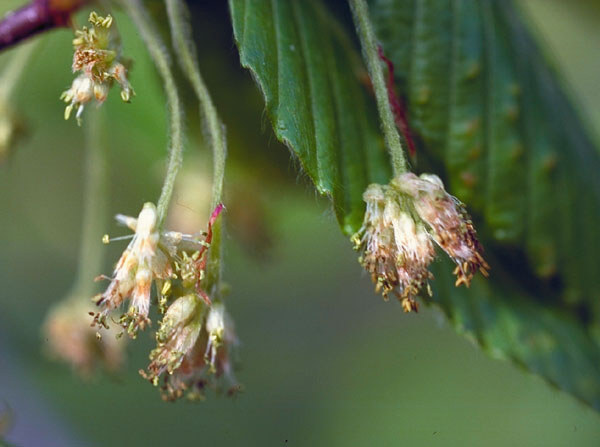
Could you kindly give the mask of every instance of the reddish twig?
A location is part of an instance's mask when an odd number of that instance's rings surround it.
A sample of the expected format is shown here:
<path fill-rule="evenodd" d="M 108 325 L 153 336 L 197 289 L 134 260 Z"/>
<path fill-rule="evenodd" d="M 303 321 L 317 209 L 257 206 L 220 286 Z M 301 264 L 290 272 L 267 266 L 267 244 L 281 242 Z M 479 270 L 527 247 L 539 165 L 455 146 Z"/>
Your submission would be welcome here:
<path fill-rule="evenodd" d="M 15 11 L 8 12 L 0 22 L 0 50 L 5 49 L 17 43 L 41 32 L 55 28 L 68 26 L 70 23 L 71 14 L 83 5 L 87 0 L 32 0 L 30 3 Z"/>
<path fill-rule="evenodd" d="M 416 160 L 416 146 L 412 137 L 407 118 L 406 111 L 403 103 L 398 97 L 395 90 L 394 73 L 394 64 L 384 55 L 382 47 L 379 45 L 377 49 L 379 58 L 387 65 L 388 73 L 386 84 L 389 100 L 395 120 L 396 125 L 401 132 L 408 146 L 408 151 L 411 159 Z"/>

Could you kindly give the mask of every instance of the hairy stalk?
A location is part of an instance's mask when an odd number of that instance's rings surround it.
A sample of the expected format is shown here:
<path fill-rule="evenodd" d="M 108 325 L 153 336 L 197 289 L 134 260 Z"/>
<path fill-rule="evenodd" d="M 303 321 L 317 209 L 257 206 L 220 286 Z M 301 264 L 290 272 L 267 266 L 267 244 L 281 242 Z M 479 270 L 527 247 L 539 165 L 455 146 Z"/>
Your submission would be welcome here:
<path fill-rule="evenodd" d="M 183 152 L 183 138 L 182 109 L 174 78 L 170 66 L 170 62 L 167 50 L 160 39 L 158 30 L 140 0 L 121 0 L 121 2 L 136 26 L 163 81 L 166 94 L 169 113 L 170 129 L 169 156 L 167 171 L 162 189 L 157 205 L 159 227 L 163 226 L 171 199 L 177 174 L 182 164 Z"/>
<path fill-rule="evenodd" d="M 188 12 L 183 0 L 165 0 L 168 13 L 173 43 L 179 63 L 192 86 L 198 98 L 204 123 L 203 127 L 205 138 L 212 150 L 213 156 L 213 175 L 212 206 L 213 210 L 222 201 L 226 154 L 226 139 L 224 126 L 220 120 L 207 88 L 201 75 L 188 17 Z M 207 273 L 211 277 L 208 281 L 218 286 L 220 277 L 221 240 L 222 216 L 213 227 L 213 239 L 209 253 L 209 259 Z"/>
<path fill-rule="evenodd" d="M 78 270 L 73 289 L 76 293 L 71 294 L 74 299 L 80 299 L 89 300 L 90 285 L 92 280 L 102 268 L 103 260 L 103 251 L 100 241 L 107 223 L 108 205 L 107 201 L 108 195 L 107 168 L 106 152 L 103 143 L 102 120 L 102 109 L 90 110 L 90 117 L 86 119 L 85 136 L 84 192 L 84 207 L 82 223 L 82 231 Z"/>
<path fill-rule="evenodd" d="M 368 72 L 375 91 L 376 100 L 386 143 L 391 156 L 395 177 L 406 172 L 407 172 L 407 165 L 396 126 L 394 117 L 389 100 L 388 94 L 381 64 L 378 54 L 376 40 L 369 16 L 366 0 L 349 0 L 354 22 L 361 44 L 363 56 L 367 65 Z"/>
<path fill-rule="evenodd" d="M 15 95 L 20 84 L 24 84 L 22 81 L 25 68 L 37 43 L 38 42 L 32 42 L 23 45 L 16 49 L 6 64 L 0 75 L 0 165 L 9 157 L 16 146 L 16 141 L 22 131 L 22 127 L 14 111 L 14 105 L 11 100 Z"/>

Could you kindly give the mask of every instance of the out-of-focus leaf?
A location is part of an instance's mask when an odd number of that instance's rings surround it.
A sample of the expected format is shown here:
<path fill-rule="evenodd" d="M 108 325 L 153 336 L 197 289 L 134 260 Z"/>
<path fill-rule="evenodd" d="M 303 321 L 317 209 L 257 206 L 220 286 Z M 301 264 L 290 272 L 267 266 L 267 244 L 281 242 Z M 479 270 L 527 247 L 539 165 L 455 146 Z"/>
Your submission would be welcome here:
<path fill-rule="evenodd" d="M 471 289 L 455 289 L 447 266 L 436 263 L 435 299 L 459 330 L 475 338 L 489 353 L 510 359 L 600 409 L 600 351 L 599 347 L 600 267 L 594 252 L 598 244 L 597 225 L 600 221 L 600 167 L 598 154 L 510 2 L 463 0 L 374 0 L 371 5 L 373 20 L 387 55 L 394 61 L 400 93 L 406 98 L 411 129 L 417 139 L 419 160 L 426 159 L 446 181 L 451 192 L 465 201 L 473 212 L 491 261 L 492 279 L 476 279 Z M 264 95 L 268 113 L 277 136 L 288 145 L 320 192 L 332 196 L 343 231 L 349 234 L 358 229 L 363 217 L 362 193 L 369 182 L 386 183 L 391 175 L 387 157 L 383 156 L 372 104 L 366 101 L 352 61 L 357 57 L 336 23 L 313 1 L 258 1 L 230 0 L 234 31 L 243 65 L 251 70 Z"/>

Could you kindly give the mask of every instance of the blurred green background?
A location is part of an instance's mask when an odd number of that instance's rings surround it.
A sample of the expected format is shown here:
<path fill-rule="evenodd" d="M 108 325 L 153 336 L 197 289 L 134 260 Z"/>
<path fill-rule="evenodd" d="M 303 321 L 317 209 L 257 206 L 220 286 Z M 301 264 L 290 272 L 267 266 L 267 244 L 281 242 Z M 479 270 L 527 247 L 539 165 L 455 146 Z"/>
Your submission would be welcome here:
<path fill-rule="evenodd" d="M 234 400 L 209 394 L 207 402 L 167 404 L 139 374 L 153 341 L 149 332 L 129 345 L 127 370 L 115 377 L 100 375 L 92 382 L 81 382 L 66 366 L 49 361 L 42 353 L 41 326 L 48 308 L 67 293 L 77 267 L 82 208 L 83 130 L 72 121 L 65 122 L 59 95 L 71 82 L 71 31 L 63 30 L 42 36 L 15 95 L 14 105 L 28 127 L 12 158 L 0 168 L 0 389 L 0 401 L 10 408 L 14 419 L 6 439 L 20 446 L 276 445 L 545 446 L 595 446 L 600 444 L 600 416 L 576 400 L 506 362 L 493 361 L 448 326 L 439 310 L 425 308 L 418 314 L 405 315 L 397 302 L 386 303 L 373 293 L 371 283 L 362 272 L 349 242 L 341 235 L 327 201 L 319 198 L 271 133 L 257 89 L 239 65 L 224 2 L 194 2 L 195 30 L 201 67 L 228 131 L 230 149 L 229 182 L 233 184 L 226 198 L 231 216 L 227 240 L 225 279 L 232 287 L 227 303 L 241 341 L 239 378 L 246 391 Z M 110 161 L 110 211 L 136 215 L 142 203 L 158 197 L 166 143 L 165 105 L 160 83 L 128 18 L 116 13 L 126 55 L 135 61 L 130 78 L 137 94 L 131 104 L 122 104 L 114 90 L 103 108 Z M 548 53 L 558 61 L 571 89 L 588 113 L 593 128 L 600 124 L 600 31 L 600 8 L 593 1 L 521 0 L 547 44 Z M 197 106 L 187 93 L 188 153 L 209 164 L 209 155 L 200 146 Z M 124 246 L 117 242 L 105 247 L 107 274 Z M 238 216 L 245 206 L 259 210 L 246 220 Z M 5 0 L 0 7 L 0 14 L 22 2 Z M 105 226 L 110 235 L 124 234 L 112 221 Z M 271 241 L 269 245 L 251 243 L 263 239 L 263 225 Z M 198 209 L 210 191 L 198 190 Z M 13 51 L 0 55 L 0 67 L 5 66 Z M 240 200 L 233 194 L 244 189 L 252 191 Z"/>

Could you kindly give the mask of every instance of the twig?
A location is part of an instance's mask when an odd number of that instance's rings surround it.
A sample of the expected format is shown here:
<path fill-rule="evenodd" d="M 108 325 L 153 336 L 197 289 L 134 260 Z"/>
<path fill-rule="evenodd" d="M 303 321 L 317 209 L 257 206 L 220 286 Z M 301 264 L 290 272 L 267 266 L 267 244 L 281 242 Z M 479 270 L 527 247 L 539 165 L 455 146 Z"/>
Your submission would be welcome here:
<path fill-rule="evenodd" d="M 33 36 L 41 32 L 55 28 L 69 26 L 71 15 L 84 4 L 89 0 L 33 0 L 28 4 L 17 10 L 9 12 L 5 16 L 0 22 L 0 51 L 16 44 L 21 41 Z"/>

